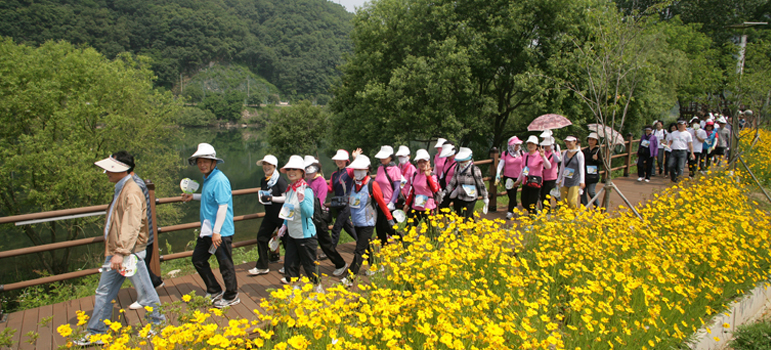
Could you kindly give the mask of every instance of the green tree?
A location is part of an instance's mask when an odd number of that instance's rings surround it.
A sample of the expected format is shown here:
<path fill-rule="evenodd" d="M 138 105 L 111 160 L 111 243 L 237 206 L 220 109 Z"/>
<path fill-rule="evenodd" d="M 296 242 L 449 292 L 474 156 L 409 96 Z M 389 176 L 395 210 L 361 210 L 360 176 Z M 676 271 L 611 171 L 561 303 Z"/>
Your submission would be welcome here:
<path fill-rule="evenodd" d="M 285 159 L 294 154 L 303 155 L 316 153 L 328 127 L 328 119 L 327 114 L 321 107 L 313 106 L 310 101 L 304 100 L 289 107 L 279 108 L 277 113 L 270 115 L 267 130 L 267 141 L 270 146 L 269 151 L 280 159 Z"/>
<path fill-rule="evenodd" d="M 352 36 L 355 50 L 342 67 L 343 77 L 333 90 L 335 97 L 330 105 L 333 112 L 334 142 L 341 147 L 374 147 L 378 145 L 448 136 L 465 144 L 480 138 L 485 146 L 498 145 L 511 133 L 515 122 L 534 119 L 538 114 L 524 115 L 524 111 L 535 105 L 550 92 L 546 79 L 535 73 L 547 69 L 547 58 L 561 50 L 559 38 L 574 28 L 574 18 L 584 2 L 558 0 L 482 1 L 377 0 L 370 3 L 356 14 Z"/>
<path fill-rule="evenodd" d="M 4 216 L 108 203 L 114 187 L 92 163 L 120 150 L 126 150 L 135 155 L 138 175 L 156 182 L 160 197 L 176 192 L 172 179 L 178 170 L 179 159 L 171 145 L 177 132 L 170 127 L 181 106 L 170 95 L 154 89 L 148 58 L 123 54 L 110 61 L 93 49 L 80 49 L 63 42 L 48 42 L 37 48 L 16 44 L 9 38 L 0 38 L 0 120 L 3 126 L 0 131 L 0 215 Z M 103 218 L 85 218 L 21 226 L 6 225 L 2 229 L 28 238 L 33 245 L 83 238 L 87 232 L 96 233 Z M 70 248 L 40 254 L 38 261 L 44 269 L 54 274 L 68 271 L 72 259 Z M 164 207 L 162 221 L 172 221 L 176 218 L 174 208 Z"/>

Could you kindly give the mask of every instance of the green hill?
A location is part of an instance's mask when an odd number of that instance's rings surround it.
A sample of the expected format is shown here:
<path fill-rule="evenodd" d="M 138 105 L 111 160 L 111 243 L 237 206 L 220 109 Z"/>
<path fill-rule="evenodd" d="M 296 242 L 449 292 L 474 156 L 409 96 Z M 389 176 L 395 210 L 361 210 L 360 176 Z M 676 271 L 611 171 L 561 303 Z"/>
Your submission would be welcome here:
<path fill-rule="evenodd" d="M 109 58 L 126 51 L 151 57 L 158 85 L 177 90 L 180 81 L 196 74 L 213 63 L 239 63 L 276 86 L 279 90 L 293 98 L 311 97 L 326 93 L 328 86 L 338 73 L 335 68 L 341 62 L 343 54 L 352 50 L 349 34 L 352 28 L 351 20 L 353 16 L 338 4 L 325 0 L 64 0 L 19 1 L 0 1 L 0 35 L 11 37 L 17 42 L 29 44 L 40 44 L 48 40 L 65 40 L 75 44 L 92 46 Z"/>

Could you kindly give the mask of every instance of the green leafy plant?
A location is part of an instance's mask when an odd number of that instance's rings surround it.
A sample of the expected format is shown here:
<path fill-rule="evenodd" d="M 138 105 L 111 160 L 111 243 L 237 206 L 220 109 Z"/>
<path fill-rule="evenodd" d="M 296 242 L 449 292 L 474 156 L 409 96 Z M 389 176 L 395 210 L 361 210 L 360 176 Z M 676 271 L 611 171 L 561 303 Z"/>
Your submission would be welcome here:
<path fill-rule="evenodd" d="M 771 320 L 764 320 L 764 321 L 748 325 L 739 326 L 737 330 L 733 333 L 734 339 L 728 344 L 736 350 L 771 350 Z"/>

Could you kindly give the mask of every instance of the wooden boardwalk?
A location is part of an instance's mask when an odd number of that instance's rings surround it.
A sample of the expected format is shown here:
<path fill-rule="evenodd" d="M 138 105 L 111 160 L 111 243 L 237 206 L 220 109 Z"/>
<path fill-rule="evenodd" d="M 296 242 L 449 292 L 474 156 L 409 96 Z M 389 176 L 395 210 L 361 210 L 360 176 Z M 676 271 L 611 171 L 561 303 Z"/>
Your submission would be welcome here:
<path fill-rule="evenodd" d="M 76 311 L 81 310 L 90 316 L 92 312 L 94 296 L 88 297 L 33 309 L 11 313 L 5 323 L 0 323 L 0 331 L 6 328 L 12 328 L 17 330 L 13 337 L 12 349 L 56 349 L 66 342 L 56 331 L 57 326 L 68 323 L 74 326 L 77 322 Z M 269 297 L 268 289 L 281 288 L 279 269 L 282 265 L 275 263 L 270 265 L 271 273 L 260 276 L 249 276 L 247 271 L 254 266 L 254 262 L 235 266 L 241 303 L 232 307 L 225 316 L 232 318 L 254 318 L 254 310 L 262 310 L 259 305 L 261 299 Z M 655 193 L 671 185 L 669 179 L 662 176 L 653 177 L 650 183 L 637 182 L 635 176 L 631 175 L 627 178 L 617 178 L 613 181 L 633 204 L 651 199 Z M 165 286 L 157 289 L 161 302 L 166 303 L 181 300 L 182 296 L 193 291 L 198 295 L 204 295 L 205 291 L 202 280 L 195 274 L 180 277 L 164 279 Z M 124 325 L 144 324 L 144 310 L 129 310 L 128 306 L 137 298 L 133 288 L 124 288 L 119 293 L 114 306 L 114 315 L 118 315 L 121 308 L 126 311 L 121 319 Z M 354 243 L 341 244 L 338 249 L 346 262 L 352 262 Z M 330 276 L 334 268 L 328 259 L 320 263 L 320 273 Z M 620 197 L 614 192 L 611 197 L 610 210 L 618 210 L 623 203 Z M 506 208 L 499 208 L 499 211 L 488 213 L 487 218 L 504 218 Z M 28 342 L 28 332 L 36 332 L 39 337 L 34 344 Z M 327 277 L 323 280 L 325 285 L 333 284 L 339 279 L 335 277 Z M 48 317 L 53 317 L 48 324 L 42 325 L 40 321 Z M 218 269 L 214 269 L 215 275 L 222 284 Z M 597 191 L 601 188 L 603 184 L 598 184 Z"/>

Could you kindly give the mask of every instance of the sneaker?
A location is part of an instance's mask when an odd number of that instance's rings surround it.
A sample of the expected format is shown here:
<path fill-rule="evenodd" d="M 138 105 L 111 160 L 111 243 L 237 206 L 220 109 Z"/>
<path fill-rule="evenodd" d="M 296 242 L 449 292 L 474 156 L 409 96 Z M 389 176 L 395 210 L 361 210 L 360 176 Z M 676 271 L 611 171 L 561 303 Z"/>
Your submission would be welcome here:
<path fill-rule="evenodd" d="M 641 182 L 645 179 L 643 177 L 639 177 L 637 180 L 639 182 Z"/>
<path fill-rule="evenodd" d="M 208 293 L 204 296 L 210 300 L 210 302 L 214 302 L 221 299 L 224 294 L 224 291 L 221 291 L 221 292 L 213 294 Z"/>
<path fill-rule="evenodd" d="M 97 340 L 93 342 L 90 341 L 91 334 L 86 334 L 85 336 L 79 339 L 73 341 L 74 344 L 78 346 L 84 347 L 94 345 L 104 345 L 104 342 L 101 340 Z"/>
<path fill-rule="evenodd" d="M 286 277 L 282 277 L 280 281 L 283 284 L 288 284 L 290 283 Z"/>
<path fill-rule="evenodd" d="M 133 302 L 129 307 L 129 309 L 134 310 L 138 310 L 143 308 L 144 307 L 137 302 Z"/>
<path fill-rule="evenodd" d="M 506 219 L 512 219 L 513 217 L 513 212 L 508 212 L 506 215 Z"/>
<path fill-rule="evenodd" d="M 647 183 L 648 183 L 651 181 L 648 179 L 643 180 Z"/>
<path fill-rule="evenodd" d="M 319 261 L 328 259 L 327 255 L 323 253 L 321 253 L 320 255 L 319 253 L 318 259 Z"/>
<path fill-rule="evenodd" d="M 156 286 L 153 287 L 155 288 L 161 288 L 165 286 L 165 282 L 162 281 L 162 283 Z"/>
<path fill-rule="evenodd" d="M 341 284 L 342 284 L 346 287 L 352 287 L 353 285 L 353 281 L 347 277 L 344 278 L 340 280 Z"/>
<path fill-rule="evenodd" d="M 248 271 L 249 275 L 261 275 L 269 273 L 271 271 L 268 269 L 263 269 L 253 268 L 249 270 Z"/>
<path fill-rule="evenodd" d="M 285 268 L 283 267 L 281 267 L 279 271 L 280 274 L 285 274 Z"/>
<path fill-rule="evenodd" d="M 239 304 L 241 302 L 240 299 L 237 294 L 233 299 L 229 300 L 222 298 L 213 304 L 215 308 L 220 308 L 220 309 L 225 307 Z"/>
<path fill-rule="evenodd" d="M 345 266 L 338 269 L 335 269 L 332 274 L 335 276 L 340 276 L 344 274 L 347 270 L 349 266 L 349 264 L 345 264 Z"/>

